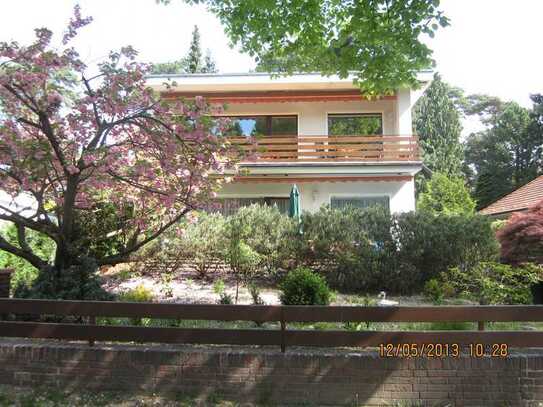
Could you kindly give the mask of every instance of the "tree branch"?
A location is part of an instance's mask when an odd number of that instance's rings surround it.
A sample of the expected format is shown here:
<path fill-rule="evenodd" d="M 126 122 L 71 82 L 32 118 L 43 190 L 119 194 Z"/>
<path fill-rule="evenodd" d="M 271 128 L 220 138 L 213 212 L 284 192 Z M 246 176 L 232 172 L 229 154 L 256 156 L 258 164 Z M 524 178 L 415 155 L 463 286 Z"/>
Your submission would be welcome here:
<path fill-rule="evenodd" d="M 126 247 L 123 251 L 116 255 L 105 257 L 98 262 L 98 265 L 114 265 L 122 262 L 127 260 L 128 256 L 133 253 L 146 244 L 155 239 L 159 236 L 170 227 L 174 224 L 178 222 L 187 213 L 194 208 L 187 207 L 176 216 L 168 222 L 162 226 L 154 233 L 148 237 L 130 247 Z"/>
<path fill-rule="evenodd" d="M 47 262 L 42 259 L 38 256 L 34 254 L 31 250 L 26 250 L 15 246 L 11 244 L 0 235 L 0 250 L 4 250 L 14 255 L 22 258 L 26 260 L 31 264 L 38 269 L 40 269 L 47 265 Z"/>

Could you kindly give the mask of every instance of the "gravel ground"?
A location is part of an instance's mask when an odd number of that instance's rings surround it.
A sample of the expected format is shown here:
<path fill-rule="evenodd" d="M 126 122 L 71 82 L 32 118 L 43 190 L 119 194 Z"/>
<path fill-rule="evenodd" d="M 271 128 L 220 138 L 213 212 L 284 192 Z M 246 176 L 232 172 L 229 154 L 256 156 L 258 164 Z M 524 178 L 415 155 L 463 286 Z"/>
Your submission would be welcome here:
<path fill-rule="evenodd" d="M 195 273 L 188 270 L 178 271 L 173 274 L 173 278 L 170 284 L 171 296 L 165 295 L 165 286 L 158 273 L 151 273 L 143 274 L 131 272 L 128 265 L 124 264 L 109 269 L 102 274 L 106 281 L 105 286 L 108 291 L 115 293 L 119 293 L 133 289 L 141 285 L 152 292 L 157 301 L 185 303 L 217 303 L 220 296 L 213 291 L 214 282 L 220 279 L 224 281 L 227 294 L 235 297 L 235 282 L 232 277 L 223 272 L 211 273 L 207 279 L 198 279 Z M 257 284 L 261 287 L 260 296 L 266 305 L 280 305 L 280 292 L 268 281 L 261 281 Z M 363 304 L 364 295 L 341 293 L 336 292 L 333 297 L 332 305 L 350 305 Z M 387 296 L 387 298 L 396 301 L 402 306 L 432 305 L 421 296 Z M 252 298 L 246 287 L 240 285 L 238 304 L 252 304 Z M 377 294 L 370 294 L 370 298 L 377 301 Z"/>

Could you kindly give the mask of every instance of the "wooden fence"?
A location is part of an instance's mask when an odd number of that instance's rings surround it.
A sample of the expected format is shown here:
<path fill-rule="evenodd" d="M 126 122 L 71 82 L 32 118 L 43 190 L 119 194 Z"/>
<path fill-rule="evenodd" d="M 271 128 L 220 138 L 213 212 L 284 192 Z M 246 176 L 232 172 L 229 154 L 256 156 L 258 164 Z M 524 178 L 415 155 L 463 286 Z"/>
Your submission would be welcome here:
<path fill-rule="evenodd" d="M 83 301 L 0 299 L 0 315 L 11 315 L 0 322 L 0 337 L 47 338 L 68 340 L 103 341 L 126 342 L 249 345 L 278 345 L 284 351 L 287 346 L 352 347 L 375 347 L 384 344 L 424 344 L 429 343 L 469 345 L 473 343 L 484 344 L 506 344 L 510 347 L 543 347 L 543 331 L 484 331 L 484 322 L 543 321 L 543 306 L 462 306 L 400 307 L 324 306 L 195 305 L 162 303 L 139 303 Z M 448 321 L 479 322 L 477 331 L 366 331 L 289 329 L 287 324 L 295 322 L 443 322 Z M 211 329 L 96 325 L 96 317 L 152 318 L 182 320 L 248 321 L 262 322 L 278 322 L 279 329 Z M 71 316 L 84 317 L 82 323 L 56 323 L 27 321 L 18 316 L 27 314 L 46 316 Z"/>

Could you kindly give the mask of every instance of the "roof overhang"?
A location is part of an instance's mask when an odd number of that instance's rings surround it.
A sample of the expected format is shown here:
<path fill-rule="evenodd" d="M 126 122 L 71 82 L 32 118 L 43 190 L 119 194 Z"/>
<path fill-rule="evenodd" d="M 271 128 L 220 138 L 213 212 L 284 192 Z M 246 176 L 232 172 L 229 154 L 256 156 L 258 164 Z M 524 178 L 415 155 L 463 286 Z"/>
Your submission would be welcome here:
<path fill-rule="evenodd" d="M 259 163 L 241 164 L 240 169 L 247 173 L 242 175 L 236 173 L 236 176 L 259 177 L 287 177 L 291 176 L 304 177 L 368 177 L 413 176 L 421 170 L 422 166 L 420 162 L 389 162 L 385 163 L 379 162 L 341 162 L 325 165 L 321 163 Z"/>
<path fill-rule="evenodd" d="M 286 76 L 279 76 L 266 73 L 245 73 L 243 74 L 192 74 L 150 75 L 147 80 L 147 84 L 152 88 L 165 94 L 180 92 L 191 93 L 198 92 L 198 93 L 258 91 L 332 91 L 359 90 L 358 86 L 353 83 L 354 76 L 350 75 L 344 79 L 336 75 L 324 76 L 318 73 L 298 74 L 293 74 Z M 422 85 L 431 81 L 432 71 L 422 71 L 416 76 Z"/>

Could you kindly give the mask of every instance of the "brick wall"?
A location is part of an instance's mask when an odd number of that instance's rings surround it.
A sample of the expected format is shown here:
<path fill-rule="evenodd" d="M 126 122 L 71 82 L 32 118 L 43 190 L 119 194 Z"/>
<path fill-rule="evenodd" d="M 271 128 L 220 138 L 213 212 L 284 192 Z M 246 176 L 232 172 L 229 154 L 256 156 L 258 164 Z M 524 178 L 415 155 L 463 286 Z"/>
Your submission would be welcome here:
<path fill-rule="evenodd" d="M 398 400 L 406 401 L 405 405 L 419 405 L 446 406 L 541 406 L 543 401 L 543 353 L 531 353 L 515 354 L 505 359 L 472 359 L 466 356 L 455 359 L 413 359 L 409 360 L 381 359 L 373 352 L 350 353 L 321 351 L 288 351 L 284 355 L 276 350 L 159 346 L 96 346 L 91 348 L 84 344 L 61 344 L 57 342 L 18 342 L 3 340 L 0 344 L 0 383 L 24 386 L 50 385 L 68 389 L 74 388 L 182 393 L 204 398 L 211 394 L 258 404 L 350 405 L 370 406 L 391 404 Z"/>

